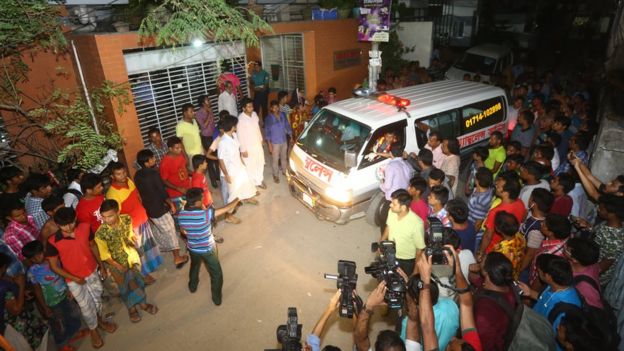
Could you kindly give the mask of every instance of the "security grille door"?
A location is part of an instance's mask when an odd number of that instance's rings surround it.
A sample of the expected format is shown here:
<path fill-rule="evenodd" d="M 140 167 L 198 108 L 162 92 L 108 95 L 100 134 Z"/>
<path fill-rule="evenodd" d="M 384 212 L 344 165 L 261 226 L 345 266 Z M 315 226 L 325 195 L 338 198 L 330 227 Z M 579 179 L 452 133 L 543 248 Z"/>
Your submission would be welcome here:
<path fill-rule="evenodd" d="M 284 90 L 291 92 L 297 88 L 303 91 L 305 87 L 304 66 L 303 39 L 303 34 L 284 34 L 286 35 L 267 36 L 261 37 L 261 47 L 263 67 L 271 76 L 270 87 L 275 90 Z"/>
<path fill-rule="evenodd" d="M 160 129 L 164 140 L 175 135 L 175 128 L 177 123 L 182 117 L 181 107 L 185 104 L 190 103 L 196 107 L 197 99 L 200 95 L 210 95 L 213 112 L 216 117 L 218 113 L 217 103 L 219 94 L 216 81 L 221 72 L 219 66 L 229 66 L 231 71 L 240 79 L 242 95 L 248 95 L 248 89 L 245 50 L 241 43 L 231 44 L 204 44 L 201 48 L 189 47 L 133 52 L 129 52 L 124 55 L 128 72 L 129 80 L 144 144 L 146 144 L 148 139 L 147 132 L 154 127 Z"/>

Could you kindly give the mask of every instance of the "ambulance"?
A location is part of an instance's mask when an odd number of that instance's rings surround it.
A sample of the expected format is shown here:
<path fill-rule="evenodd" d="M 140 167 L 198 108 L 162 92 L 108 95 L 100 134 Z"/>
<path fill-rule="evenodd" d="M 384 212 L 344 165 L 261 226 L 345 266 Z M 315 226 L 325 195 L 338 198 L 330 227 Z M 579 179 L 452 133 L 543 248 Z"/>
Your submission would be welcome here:
<path fill-rule="evenodd" d="M 492 131 L 506 131 L 508 104 L 504 90 L 487 84 L 456 80 L 443 80 L 389 91 L 384 93 L 352 98 L 334 103 L 323 108 L 312 118 L 297 140 L 290 154 L 286 173 L 290 193 L 308 208 L 320 219 L 342 224 L 375 212 L 380 204 L 380 174 L 390 159 L 380 156 L 374 157 L 373 150 L 388 133 L 396 135 L 395 141 L 409 153 L 417 153 L 427 144 L 427 133 L 423 131 L 421 122 L 428 126 L 429 130 L 439 132 L 443 138 L 459 138 L 463 159 L 476 146 L 486 144 Z"/>

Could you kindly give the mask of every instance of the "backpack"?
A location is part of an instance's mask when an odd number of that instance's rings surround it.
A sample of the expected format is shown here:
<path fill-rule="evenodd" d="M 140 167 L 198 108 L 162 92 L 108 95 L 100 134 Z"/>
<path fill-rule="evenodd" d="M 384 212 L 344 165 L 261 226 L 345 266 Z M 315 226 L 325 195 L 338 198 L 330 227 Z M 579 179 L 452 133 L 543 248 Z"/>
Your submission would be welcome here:
<path fill-rule="evenodd" d="M 603 304 L 602 309 L 587 304 L 584 298 L 577 290 L 577 293 L 581 301 L 581 307 L 571 304 L 563 302 L 557 303 L 548 315 L 548 319 L 552 324 L 561 313 L 574 313 L 579 315 L 586 319 L 589 323 L 594 325 L 596 329 L 601 331 L 600 337 L 604 342 L 605 350 L 617 350 L 620 340 L 618 333 L 617 319 L 613 309 L 601 295 L 601 300 Z M 574 289 L 581 282 L 585 282 L 591 285 L 596 291 L 600 292 L 600 288 L 597 282 L 587 275 L 578 275 L 573 280 Z"/>
<path fill-rule="evenodd" d="M 544 317 L 536 312 L 532 309 L 527 307 L 520 301 L 520 297 L 515 293 L 514 294 L 518 306 L 514 309 L 500 294 L 486 290 L 477 295 L 490 299 L 495 302 L 508 315 L 510 320 L 507 331 L 505 335 L 505 350 L 512 351 L 552 351 L 556 350 L 555 334 L 551 325 Z"/>

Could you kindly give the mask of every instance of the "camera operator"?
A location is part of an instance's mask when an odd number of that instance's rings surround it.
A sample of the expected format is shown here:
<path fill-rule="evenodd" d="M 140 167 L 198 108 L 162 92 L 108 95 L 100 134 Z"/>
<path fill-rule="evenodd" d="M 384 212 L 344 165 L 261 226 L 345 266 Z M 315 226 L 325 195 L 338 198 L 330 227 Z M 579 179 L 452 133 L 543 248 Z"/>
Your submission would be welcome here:
<path fill-rule="evenodd" d="M 407 275 L 413 275 L 415 264 L 415 259 L 420 251 L 425 248 L 424 233 L 424 222 L 414 212 L 410 210 L 410 206 L 412 199 L 409 193 L 403 189 L 399 189 L 392 193 L 392 198 L 385 229 L 381 238 L 380 242 L 387 240 L 394 241 L 396 245 L 396 257 L 400 267 Z"/>
<path fill-rule="evenodd" d="M 404 343 L 399 334 L 391 330 L 384 330 L 379 333 L 375 342 L 374 347 L 374 351 L 418 351 L 422 350 L 418 341 L 420 339 L 419 334 L 418 321 L 414 319 L 414 313 L 408 315 L 410 316 L 407 326 L 407 341 Z M 371 343 L 368 336 L 370 319 L 374 312 L 374 308 L 380 305 L 384 304 L 384 298 L 386 290 L 385 281 L 382 281 L 369 296 L 362 311 L 358 316 L 354 333 L 354 341 L 358 351 L 372 351 Z M 432 332 L 435 339 L 435 333 L 432 326 Z"/>
<path fill-rule="evenodd" d="M 430 288 L 431 284 L 432 256 L 420 255 L 420 256 L 417 262 L 417 267 L 422 279 L 423 285 L 420 290 L 419 299 L 419 314 L 422 333 L 423 345 L 423 351 L 438 350 L 438 342 L 434 326 L 435 322 L 434 318 L 433 307 Z"/>
<path fill-rule="evenodd" d="M 321 340 L 320 338 L 323 331 L 326 323 L 330 316 L 335 313 L 340 304 L 341 290 L 337 290 L 331 299 L 325 310 L 319 319 L 311 333 L 307 336 L 306 343 L 306 351 L 320 351 Z M 340 351 L 340 349 L 334 346 L 330 346 L 328 345 L 322 350 L 327 351 Z"/>

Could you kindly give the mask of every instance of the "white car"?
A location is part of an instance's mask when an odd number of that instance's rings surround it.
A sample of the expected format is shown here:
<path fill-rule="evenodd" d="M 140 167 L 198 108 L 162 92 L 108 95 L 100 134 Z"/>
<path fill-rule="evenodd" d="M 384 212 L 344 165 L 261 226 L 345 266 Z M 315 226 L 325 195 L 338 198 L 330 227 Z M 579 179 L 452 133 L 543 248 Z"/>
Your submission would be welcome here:
<path fill-rule="evenodd" d="M 501 75 L 503 71 L 513 64 L 513 55 L 511 49 L 503 46 L 491 44 L 485 44 L 469 48 L 455 64 L 450 67 L 445 74 L 446 79 L 462 80 L 467 73 L 472 80 L 477 73 L 481 78 L 481 82 L 489 83 L 492 75 Z"/>

